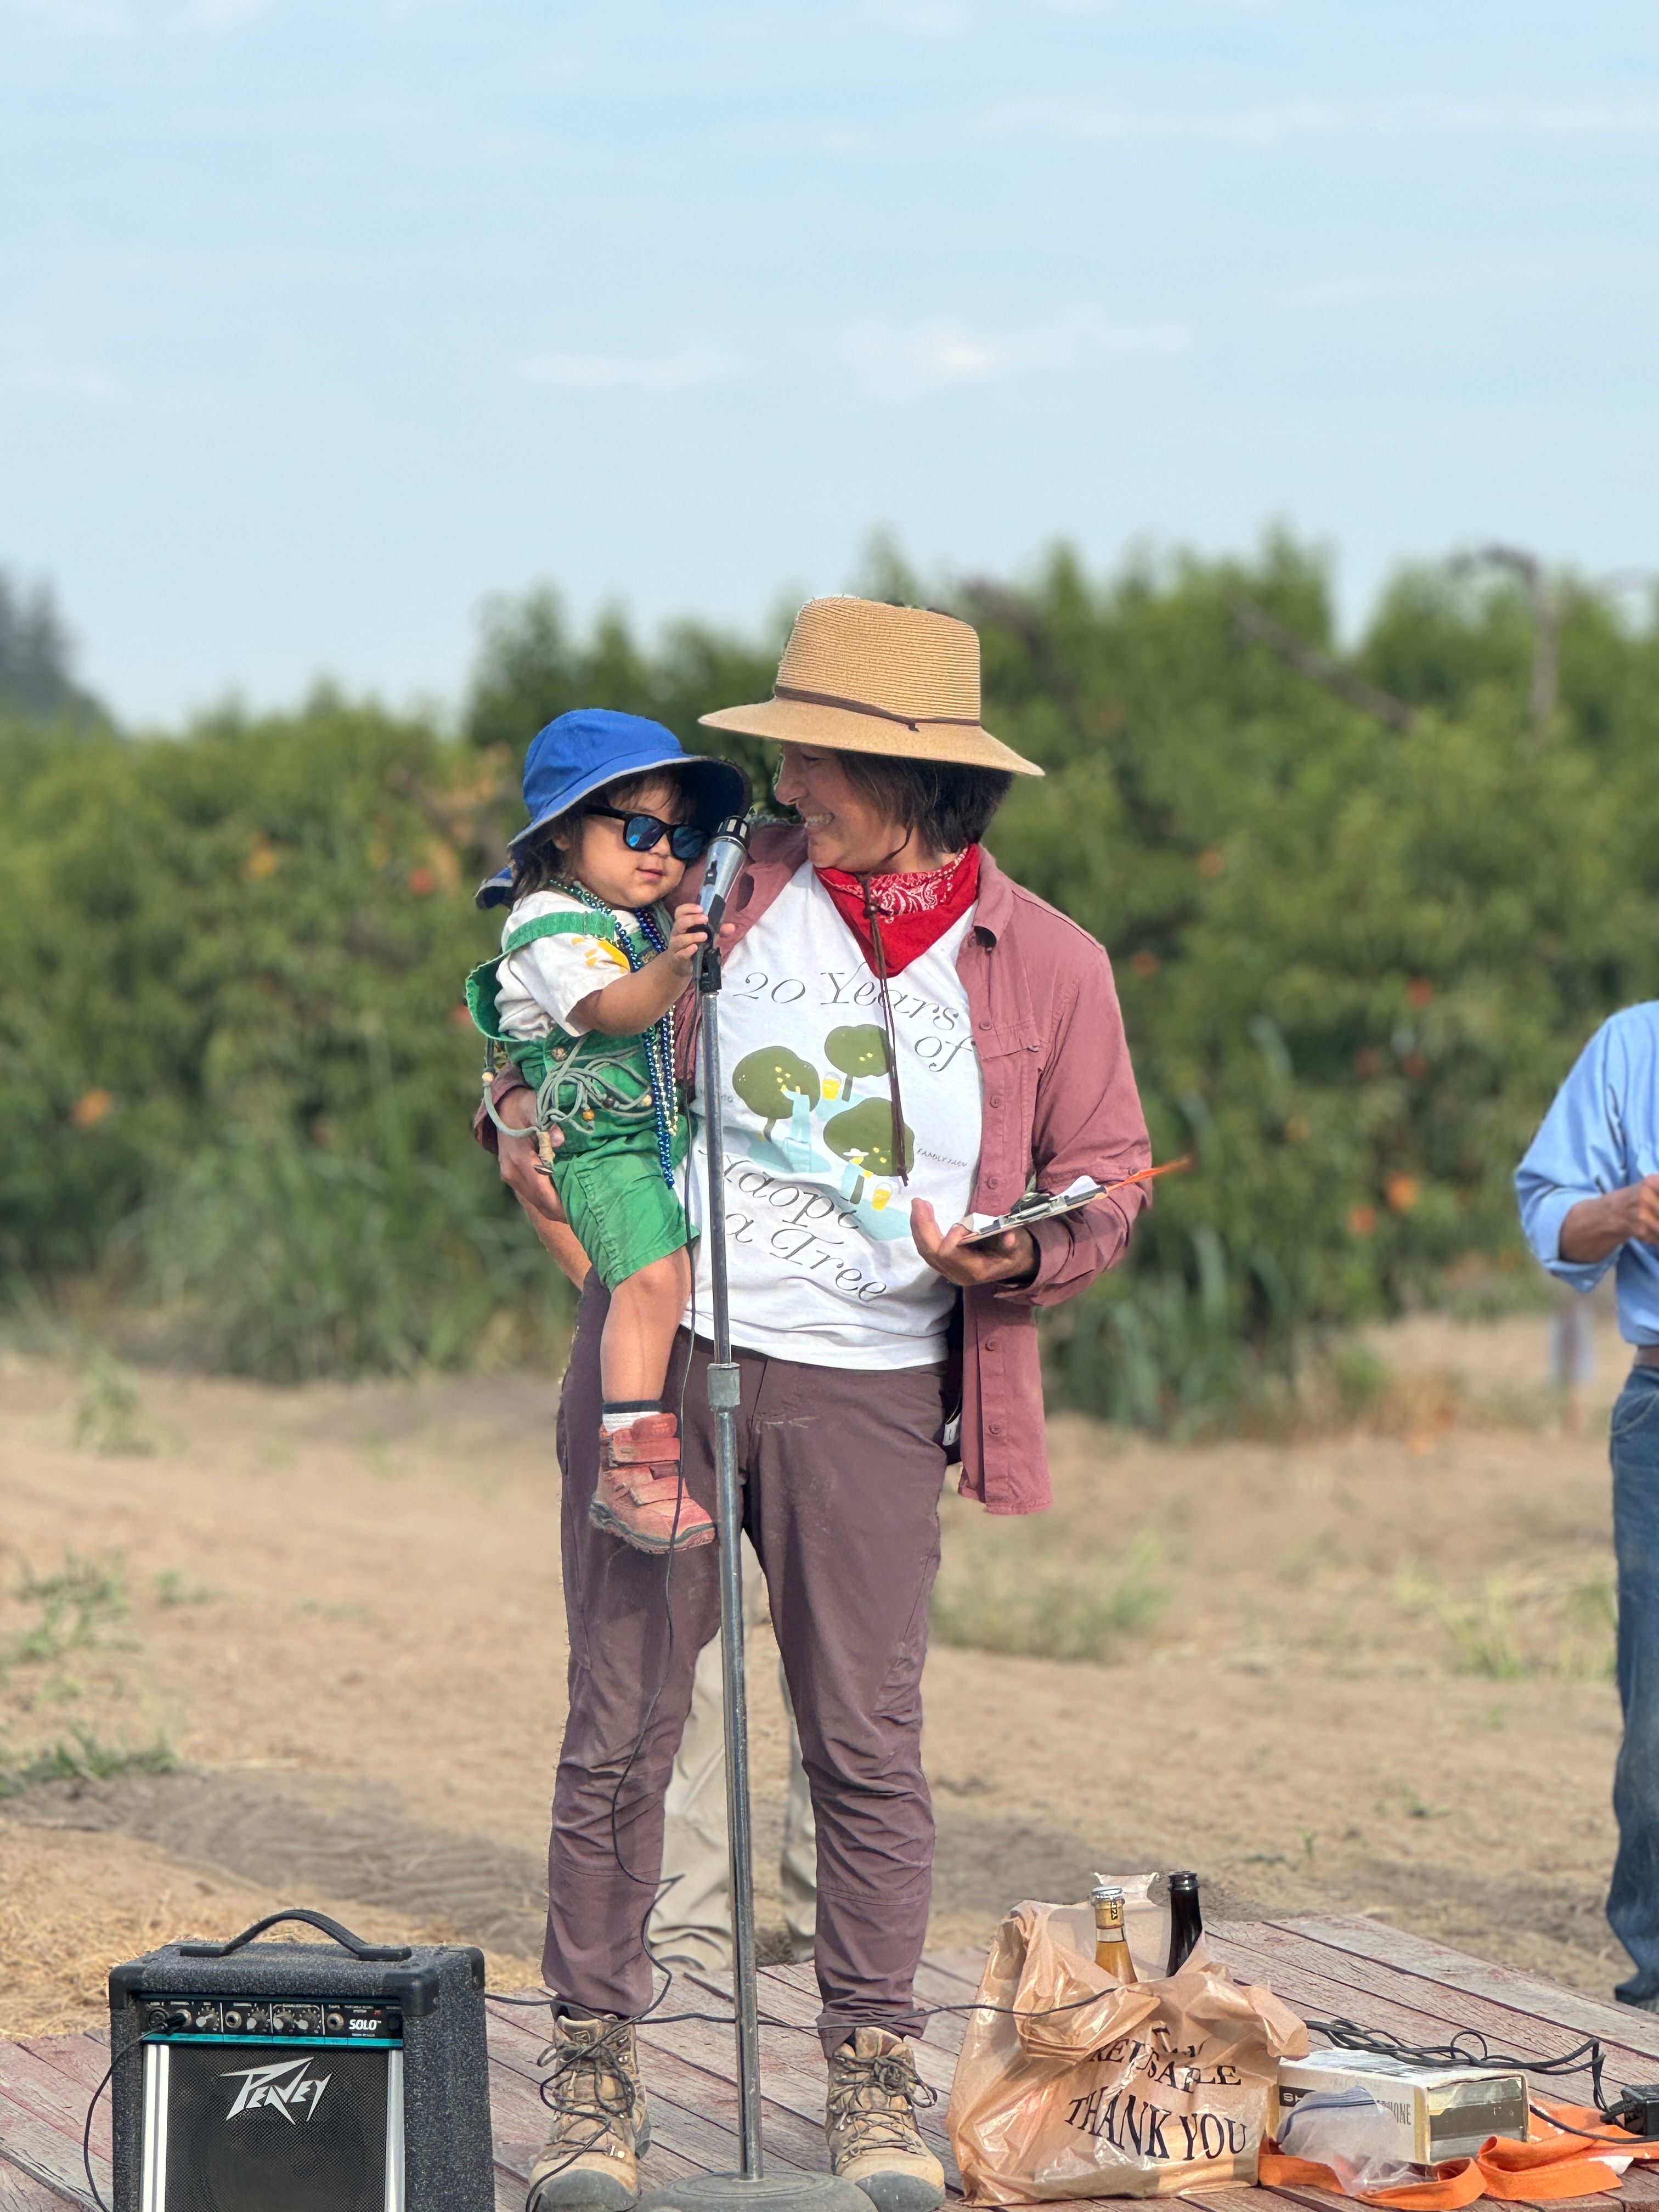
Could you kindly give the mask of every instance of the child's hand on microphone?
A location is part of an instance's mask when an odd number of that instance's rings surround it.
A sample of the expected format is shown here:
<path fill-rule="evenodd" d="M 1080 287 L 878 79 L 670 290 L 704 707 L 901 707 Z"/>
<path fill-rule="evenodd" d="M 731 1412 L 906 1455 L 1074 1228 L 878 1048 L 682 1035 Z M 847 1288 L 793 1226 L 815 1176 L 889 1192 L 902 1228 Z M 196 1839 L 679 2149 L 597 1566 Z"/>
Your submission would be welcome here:
<path fill-rule="evenodd" d="M 664 956 L 688 981 L 693 973 L 697 958 L 707 941 L 708 933 L 708 917 L 700 904 L 688 902 L 675 909 L 672 928 Z"/>

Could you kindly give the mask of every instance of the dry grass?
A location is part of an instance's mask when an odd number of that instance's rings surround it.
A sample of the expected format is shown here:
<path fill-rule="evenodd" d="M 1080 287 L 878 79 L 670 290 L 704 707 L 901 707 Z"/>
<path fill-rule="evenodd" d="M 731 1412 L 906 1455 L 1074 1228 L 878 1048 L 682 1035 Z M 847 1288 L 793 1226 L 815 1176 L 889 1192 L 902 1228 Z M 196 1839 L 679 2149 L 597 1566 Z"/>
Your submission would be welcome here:
<path fill-rule="evenodd" d="M 317 1899 L 283 1899 L 213 1868 L 196 1869 L 128 1836 L 62 1831 L 52 1837 L 50 1856 L 42 1854 L 40 1833 L 0 1820 L 0 1954 L 6 1969 L 0 1981 L 0 2039 L 82 2029 L 106 2012 L 110 1966 L 175 1940 L 228 1938 L 287 1901 L 318 1905 Z M 372 1942 L 447 1940 L 453 1930 L 412 1930 L 405 1920 L 349 1901 L 322 1906 Z M 491 1989 L 519 1989 L 540 1984 L 539 1964 L 526 1958 L 486 1953 Z M 294 1940 L 315 1940 L 303 1926 L 295 1926 Z"/>

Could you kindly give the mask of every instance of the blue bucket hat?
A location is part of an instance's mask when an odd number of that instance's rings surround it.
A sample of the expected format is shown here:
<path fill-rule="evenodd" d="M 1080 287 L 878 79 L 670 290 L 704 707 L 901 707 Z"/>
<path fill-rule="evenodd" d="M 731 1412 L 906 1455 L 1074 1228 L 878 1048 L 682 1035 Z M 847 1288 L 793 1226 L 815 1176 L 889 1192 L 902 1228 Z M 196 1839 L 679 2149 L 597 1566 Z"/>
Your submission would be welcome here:
<path fill-rule="evenodd" d="M 516 854 L 543 829 L 599 788 L 615 781 L 663 769 L 674 770 L 690 796 L 696 825 L 712 831 L 723 820 L 748 808 L 750 793 L 749 777 L 728 760 L 686 753 L 672 731 L 658 721 L 613 710 L 582 708 L 559 716 L 539 730 L 526 750 L 522 794 L 531 821 L 509 841 L 508 852 Z M 510 895 L 511 866 L 482 886 L 477 901 L 481 906 L 500 903 Z"/>

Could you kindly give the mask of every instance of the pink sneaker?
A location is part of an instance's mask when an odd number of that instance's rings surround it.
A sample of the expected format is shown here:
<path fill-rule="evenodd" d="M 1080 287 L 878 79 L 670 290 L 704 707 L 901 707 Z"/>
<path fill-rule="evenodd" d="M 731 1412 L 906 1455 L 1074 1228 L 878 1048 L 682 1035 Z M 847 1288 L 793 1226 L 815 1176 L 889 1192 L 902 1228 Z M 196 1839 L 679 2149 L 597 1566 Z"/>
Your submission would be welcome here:
<path fill-rule="evenodd" d="M 639 1415 L 623 1428 L 602 1431 L 599 1481 L 589 1511 L 589 1522 L 635 1547 L 651 1553 L 693 1548 L 714 1541 L 716 1524 L 685 1489 L 678 1471 L 680 1455 L 676 1418 L 672 1413 Z"/>

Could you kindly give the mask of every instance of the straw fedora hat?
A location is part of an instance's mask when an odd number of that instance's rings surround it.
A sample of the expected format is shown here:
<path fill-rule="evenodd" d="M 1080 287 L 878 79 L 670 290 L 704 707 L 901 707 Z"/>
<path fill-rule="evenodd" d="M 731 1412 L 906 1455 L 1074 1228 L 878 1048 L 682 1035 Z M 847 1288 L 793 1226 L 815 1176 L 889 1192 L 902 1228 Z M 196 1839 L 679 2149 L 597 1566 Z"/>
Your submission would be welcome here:
<path fill-rule="evenodd" d="M 770 700 L 706 714 L 699 720 L 711 728 L 830 749 L 965 764 L 1031 775 L 1044 772 L 981 726 L 980 641 L 970 624 L 937 612 L 837 595 L 809 601 L 795 620 Z"/>

